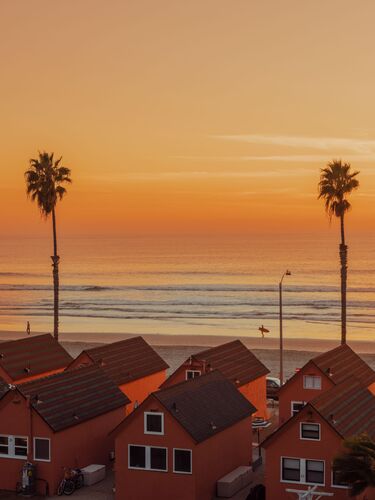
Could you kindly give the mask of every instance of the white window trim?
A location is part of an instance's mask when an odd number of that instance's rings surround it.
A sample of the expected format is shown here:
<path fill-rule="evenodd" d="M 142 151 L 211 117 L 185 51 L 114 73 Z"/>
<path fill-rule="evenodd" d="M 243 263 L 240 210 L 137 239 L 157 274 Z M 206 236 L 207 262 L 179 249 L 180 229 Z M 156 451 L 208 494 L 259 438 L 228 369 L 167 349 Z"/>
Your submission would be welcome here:
<path fill-rule="evenodd" d="M 320 423 L 314 422 L 300 422 L 300 438 L 301 440 L 316 441 L 321 441 L 321 427 Z M 312 438 L 307 438 L 302 436 L 302 427 L 304 424 L 311 425 L 317 425 L 319 430 L 319 437 L 318 439 Z"/>
<path fill-rule="evenodd" d="M 280 483 L 287 483 L 307 485 L 313 485 L 311 486 L 317 485 L 323 487 L 325 486 L 325 475 L 326 473 L 325 460 L 313 458 L 289 457 L 291 456 L 280 456 Z M 283 459 L 292 459 L 300 461 L 300 477 L 306 477 L 306 462 L 310 461 L 323 462 L 323 475 L 324 483 L 315 483 L 304 481 L 283 480 Z"/>
<path fill-rule="evenodd" d="M 140 444 L 128 444 L 128 469 L 141 471 L 162 472 L 168 472 L 168 447 L 153 446 Z M 156 449 L 162 449 L 166 450 L 166 469 L 151 469 L 151 448 Z M 133 447 L 140 447 L 145 448 L 145 468 L 140 467 L 136 467 L 130 466 L 130 448 Z"/>
<path fill-rule="evenodd" d="M 160 412 L 144 412 L 144 434 L 155 435 L 164 435 L 164 413 Z M 148 415 L 157 416 L 161 416 L 161 432 L 148 431 L 147 428 L 147 417 Z"/>
<path fill-rule="evenodd" d="M 192 450 L 190 449 L 173 448 L 173 473 L 179 474 L 192 475 L 193 464 L 192 461 Z M 175 451 L 186 451 L 190 452 L 190 465 L 191 467 L 190 472 L 179 471 L 175 470 Z"/>
<path fill-rule="evenodd" d="M 291 401 L 291 416 L 294 416 L 293 409 L 293 405 L 294 403 L 299 404 L 301 404 L 305 406 L 306 403 L 303 401 Z M 301 411 L 301 409 L 298 413 L 297 411 L 297 414 Z"/>
<path fill-rule="evenodd" d="M 186 369 L 185 372 L 185 379 L 188 380 L 189 380 L 187 375 L 189 371 L 191 373 L 197 373 L 199 377 L 200 375 L 201 377 L 201 370 L 191 369 Z M 191 377 L 194 378 L 196 377 Z"/>
<path fill-rule="evenodd" d="M 35 461 L 46 462 L 51 462 L 51 442 L 50 438 L 40 437 L 34 437 L 33 440 L 33 456 Z M 36 446 L 35 444 L 37 439 L 40 440 L 44 440 L 48 441 L 49 448 L 49 459 L 44 459 L 36 458 L 35 452 L 36 450 Z"/>
<path fill-rule="evenodd" d="M 4 437 L 8 438 L 8 449 L 9 453 L 7 454 L 1 454 L 0 452 L 0 458 L 4 458 L 17 459 L 23 460 L 27 459 L 28 454 L 29 450 L 29 446 L 28 437 L 26 436 L 13 435 L 9 435 L 1 434 L 0 437 Z M 15 439 L 17 438 L 26 439 L 26 455 L 15 455 Z M 11 442 L 10 438 L 12 438 Z"/>
<path fill-rule="evenodd" d="M 349 489 L 349 486 L 339 485 L 334 484 L 333 481 L 333 472 L 334 472 L 332 468 L 331 470 L 331 487 L 335 488 L 344 489 Z"/>
<path fill-rule="evenodd" d="M 306 374 L 304 375 L 303 376 L 303 388 L 306 390 L 321 390 L 322 386 L 322 377 L 319 375 L 310 375 Z M 321 380 L 320 381 L 320 386 L 319 388 L 313 387 L 306 387 L 306 378 L 308 377 Z"/>

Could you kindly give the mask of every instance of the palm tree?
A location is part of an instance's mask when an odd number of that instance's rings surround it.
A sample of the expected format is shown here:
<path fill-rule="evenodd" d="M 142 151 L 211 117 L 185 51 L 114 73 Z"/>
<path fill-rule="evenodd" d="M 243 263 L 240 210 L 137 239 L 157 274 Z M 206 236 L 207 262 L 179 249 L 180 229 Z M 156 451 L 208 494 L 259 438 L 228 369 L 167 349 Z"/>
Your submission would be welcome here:
<path fill-rule="evenodd" d="M 333 160 L 327 164 L 326 168 L 321 169 L 320 180 L 318 187 L 319 191 L 318 199 L 322 197 L 325 201 L 325 208 L 331 220 L 332 216 L 340 218 L 341 242 L 339 246 L 339 252 L 341 267 L 341 343 L 346 344 L 346 302 L 347 280 L 347 254 L 348 248 L 345 241 L 344 218 L 345 214 L 351 207 L 347 197 L 351 192 L 359 187 L 359 181 L 355 178 L 359 174 L 358 170 L 352 173 L 350 163 L 344 163 L 340 160 Z"/>
<path fill-rule="evenodd" d="M 367 487 L 375 487 L 375 444 L 366 433 L 352 438 L 344 440 L 344 451 L 339 455 L 334 458 L 333 465 L 333 469 L 337 474 L 339 480 L 349 485 L 350 489 L 350 496 L 355 496 L 360 494 L 365 491 Z"/>
<path fill-rule="evenodd" d="M 54 298 L 54 336 L 58 341 L 59 317 L 59 258 L 57 250 L 56 213 L 55 213 L 57 201 L 62 199 L 67 190 L 63 186 L 64 183 L 71 183 L 70 169 L 60 165 L 62 158 L 54 161 L 54 154 L 42 153 L 39 152 L 38 159 L 30 159 L 30 167 L 25 173 L 25 177 L 27 188 L 27 195 L 30 196 L 32 201 L 36 201 L 43 217 L 47 218 L 52 214 L 53 244 L 53 256 L 51 256 L 53 272 Z"/>

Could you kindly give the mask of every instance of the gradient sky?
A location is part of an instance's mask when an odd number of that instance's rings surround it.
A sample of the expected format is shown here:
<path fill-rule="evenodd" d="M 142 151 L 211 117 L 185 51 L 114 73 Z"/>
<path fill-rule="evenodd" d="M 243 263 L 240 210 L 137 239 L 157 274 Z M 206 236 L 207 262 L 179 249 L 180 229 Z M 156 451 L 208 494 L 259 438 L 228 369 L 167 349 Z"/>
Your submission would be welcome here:
<path fill-rule="evenodd" d="M 0 9 L 1 110 L 0 115 L 0 166 L 2 175 L 0 205 L 0 229 L 3 234 L 46 234 L 47 228 L 39 218 L 36 207 L 26 200 L 23 174 L 29 159 L 44 149 L 63 156 L 65 164 L 71 168 L 74 182 L 58 211 L 60 230 L 69 235 L 173 233 L 205 233 L 330 231 L 321 202 L 316 201 L 319 170 L 331 157 L 341 157 L 360 170 L 361 190 L 352 197 L 354 209 L 348 220 L 351 230 L 370 231 L 375 221 L 375 30 L 375 4 L 373 0 L 187 0 L 1 0 Z"/>

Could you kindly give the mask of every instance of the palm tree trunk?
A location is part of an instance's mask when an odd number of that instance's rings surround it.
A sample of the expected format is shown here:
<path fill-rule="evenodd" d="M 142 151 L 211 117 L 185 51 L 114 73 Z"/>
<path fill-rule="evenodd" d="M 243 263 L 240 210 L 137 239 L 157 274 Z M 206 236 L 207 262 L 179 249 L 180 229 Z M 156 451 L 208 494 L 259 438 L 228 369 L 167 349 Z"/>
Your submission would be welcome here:
<path fill-rule="evenodd" d="M 54 338 L 58 341 L 59 317 L 59 268 L 58 270 L 59 262 L 59 257 L 57 254 L 57 243 L 56 224 L 56 220 L 55 211 L 53 208 L 52 213 L 53 235 L 53 247 L 54 253 L 51 257 L 53 264 L 52 263 L 53 273 L 54 299 Z"/>
<path fill-rule="evenodd" d="M 345 243 L 344 220 L 344 215 L 341 215 L 340 219 L 341 237 L 341 243 L 339 247 L 339 251 L 341 267 L 341 344 L 346 344 L 346 303 L 347 281 L 347 256 L 348 248 Z"/>

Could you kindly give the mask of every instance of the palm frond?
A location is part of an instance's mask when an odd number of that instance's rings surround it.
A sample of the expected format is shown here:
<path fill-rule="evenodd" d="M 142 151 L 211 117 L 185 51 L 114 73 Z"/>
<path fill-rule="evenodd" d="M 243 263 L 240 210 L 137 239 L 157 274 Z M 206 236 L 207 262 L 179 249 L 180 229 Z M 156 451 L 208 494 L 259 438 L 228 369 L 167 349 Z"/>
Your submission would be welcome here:
<path fill-rule="evenodd" d="M 32 158 L 29 162 L 29 169 L 25 171 L 26 191 L 31 200 L 36 202 L 43 216 L 46 217 L 52 212 L 58 200 L 63 198 L 67 191 L 63 184 L 67 183 L 71 183 L 71 172 L 69 168 L 60 165 L 62 157 L 54 162 L 54 153 L 48 153 L 44 151 L 38 153 L 38 159 Z"/>

